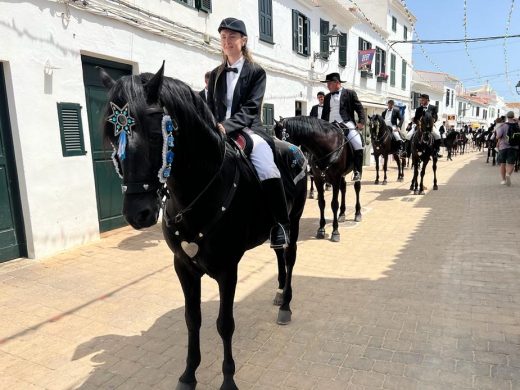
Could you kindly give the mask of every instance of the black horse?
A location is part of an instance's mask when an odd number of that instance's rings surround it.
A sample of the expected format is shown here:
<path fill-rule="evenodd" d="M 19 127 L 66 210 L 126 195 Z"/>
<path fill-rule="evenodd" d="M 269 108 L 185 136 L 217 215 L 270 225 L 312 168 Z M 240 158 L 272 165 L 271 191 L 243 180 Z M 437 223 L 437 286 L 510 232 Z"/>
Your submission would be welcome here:
<path fill-rule="evenodd" d="M 460 132 L 458 138 L 458 144 L 461 156 L 463 154 L 465 154 L 466 148 L 468 142 L 468 138 L 467 136 L 464 132 Z"/>
<path fill-rule="evenodd" d="M 383 155 L 383 168 L 384 176 L 382 184 L 387 185 L 387 172 L 388 156 L 392 155 L 397 164 L 398 170 L 398 176 L 397 181 L 401 183 L 404 179 L 404 167 L 406 163 L 406 160 L 404 156 L 400 157 L 399 154 L 398 146 L 393 138 L 393 132 L 391 127 L 387 126 L 383 117 L 377 114 L 369 117 L 369 125 L 373 151 L 376 165 L 376 178 L 374 184 L 379 184 L 379 157 Z"/>
<path fill-rule="evenodd" d="M 494 166 L 496 165 L 496 161 L 497 153 L 495 148 L 497 143 L 494 130 L 489 130 L 483 133 L 485 138 L 485 143 L 487 150 L 487 156 L 486 163 L 489 163 L 490 156 L 492 159 L 492 165 Z"/>
<path fill-rule="evenodd" d="M 456 130 L 452 130 L 448 132 L 448 133 L 445 140 L 445 145 L 447 152 L 447 160 L 452 161 L 452 157 L 456 152 L 457 147 L 459 140 L 459 132 L 455 131 Z"/>
<path fill-rule="evenodd" d="M 433 160 L 432 169 L 433 167 L 434 181 L 433 190 L 438 190 L 436 174 L 437 166 L 437 154 L 434 145 L 434 138 L 432 132 L 434 124 L 434 120 L 430 112 L 426 111 L 423 115 L 412 137 L 411 143 L 412 159 L 412 164 L 414 168 L 414 175 L 411 183 L 410 190 L 416 194 L 424 195 L 424 188 L 423 181 L 426 168 L 429 162 L 430 158 Z M 421 167 L 421 173 L 420 184 L 418 184 L 418 172 Z"/>
<path fill-rule="evenodd" d="M 301 145 L 303 150 L 311 154 L 310 164 L 318 193 L 318 203 L 320 210 L 320 225 L 316 236 L 319 240 L 325 238 L 325 226 L 326 222 L 324 214 L 325 207 L 324 188 L 325 183 L 332 184 L 332 197 L 331 206 L 333 213 L 333 230 L 330 241 L 339 242 L 340 236 L 337 223 L 345 220 L 345 204 L 346 182 L 344 176 L 353 170 L 353 152 L 345 139 L 343 131 L 335 125 L 323 120 L 312 117 L 299 116 L 290 118 L 283 118 L 279 121 L 275 121 L 274 132 L 277 137 L 297 145 Z M 360 222 L 362 218 L 359 197 L 361 182 L 357 181 L 354 185 L 356 194 L 355 221 Z M 341 190 L 341 207 L 338 201 L 338 195 Z M 338 207 L 340 213 L 338 218 Z"/>
<path fill-rule="evenodd" d="M 217 130 L 214 118 L 202 99 L 183 82 L 162 76 L 164 65 L 155 75 L 148 73 L 124 77 L 115 82 L 102 70 L 102 78 L 106 87 L 110 88 L 107 112 L 111 109 L 115 123 L 106 123 L 105 135 L 119 152 L 115 156 L 115 163 L 122 175 L 124 196 L 123 214 L 132 227 L 139 229 L 151 226 L 157 222 L 162 204 L 158 190 L 167 195 L 163 208 L 162 228 L 166 242 L 174 254 L 174 267 L 180 281 L 185 298 L 185 316 L 189 337 L 185 371 L 179 379 L 177 389 L 196 389 L 195 372 L 201 361 L 199 332 L 201 324 L 201 278 L 205 273 L 217 281 L 220 294 L 220 309 L 217 321 L 217 328 L 224 345 L 223 378 L 222 390 L 238 389 L 234 381 L 235 365 L 232 354 L 232 337 L 234 330 L 233 305 L 236 286 L 238 264 L 245 251 L 264 243 L 268 238 L 273 219 L 262 193 L 260 184 L 253 169 L 238 150 Z M 279 271 L 279 288 L 284 289 L 277 322 L 284 325 L 291 320 L 290 302 L 292 297 L 291 280 L 295 261 L 300 220 L 306 200 L 305 158 L 296 146 L 276 140 L 276 159 L 283 176 L 290 213 L 290 247 L 276 251 Z M 118 125 L 129 127 L 126 149 L 121 137 L 114 136 L 114 126 Z M 135 128 L 126 125 L 135 121 Z M 276 300 L 281 300 L 278 292 Z"/>

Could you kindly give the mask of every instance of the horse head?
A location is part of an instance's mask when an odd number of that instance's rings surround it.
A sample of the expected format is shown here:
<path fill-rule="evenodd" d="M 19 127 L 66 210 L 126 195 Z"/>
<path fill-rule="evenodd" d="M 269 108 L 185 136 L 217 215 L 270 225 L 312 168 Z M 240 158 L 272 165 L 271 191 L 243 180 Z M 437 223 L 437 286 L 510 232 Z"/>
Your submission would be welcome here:
<path fill-rule="evenodd" d="M 196 137 L 196 118 L 190 124 L 190 119 L 195 117 L 198 109 L 205 110 L 205 103 L 184 83 L 164 76 L 164 62 L 157 74 L 145 73 L 138 75 L 125 76 L 116 81 L 112 80 L 104 70 L 100 68 L 100 76 L 105 86 L 109 90 L 104 125 L 104 136 L 111 144 L 114 150 L 112 156 L 116 170 L 122 179 L 123 205 L 122 213 L 129 224 L 136 229 L 145 228 L 157 223 L 165 187 L 178 174 L 183 174 L 177 167 L 194 149 L 187 144 L 195 144 L 186 139 Z M 210 124 L 213 118 L 209 112 Z M 216 129 L 211 130 L 216 134 Z"/>
<path fill-rule="evenodd" d="M 289 141 L 289 139 L 290 135 L 288 133 L 286 128 L 285 127 L 285 119 L 281 116 L 280 115 L 279 120 L 274 119 L 273 132 L 273 133 L 276 137 L 277 138 L 284 141 Z"/>

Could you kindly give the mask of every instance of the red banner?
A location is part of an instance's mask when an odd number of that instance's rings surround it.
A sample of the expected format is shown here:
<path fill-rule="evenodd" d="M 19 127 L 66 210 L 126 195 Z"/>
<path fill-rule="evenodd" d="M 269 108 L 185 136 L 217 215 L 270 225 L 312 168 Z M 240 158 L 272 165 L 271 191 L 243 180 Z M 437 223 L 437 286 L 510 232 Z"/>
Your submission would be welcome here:
<path fill-rule="evenodd" d="M 360 50 L 358 53 L 358 69 L 369 69 L 371 66 L 375 53 L 376 49 L 371 49 L 367 50 Z"/>

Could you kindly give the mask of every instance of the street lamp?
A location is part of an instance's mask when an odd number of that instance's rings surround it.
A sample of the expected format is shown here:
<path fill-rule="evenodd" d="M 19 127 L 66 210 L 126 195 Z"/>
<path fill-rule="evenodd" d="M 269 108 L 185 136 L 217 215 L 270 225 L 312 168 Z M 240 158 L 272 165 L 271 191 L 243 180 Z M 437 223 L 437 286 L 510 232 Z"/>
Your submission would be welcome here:
<path fill-rule="evenodd" d="M 520 81 L 518 81 L 518 82 L 515 88 L 516 88 L 517 95 L 518 93 L 520 96 Z"/>
<path fill-rule="evenodd" d="M 339 38 L 341 34 L 336 27 L 336 23 L 335 25 L 334 23 L 332 28 L 326 36 L 327 36 L 329 44 L 329 51 L 327 52 L 314 52 L 313 56 L 314 60 L 321 58 L 325 58 L 329 56 L 330 54 L 334 53 L 336 49 L 339 45 Z"/>

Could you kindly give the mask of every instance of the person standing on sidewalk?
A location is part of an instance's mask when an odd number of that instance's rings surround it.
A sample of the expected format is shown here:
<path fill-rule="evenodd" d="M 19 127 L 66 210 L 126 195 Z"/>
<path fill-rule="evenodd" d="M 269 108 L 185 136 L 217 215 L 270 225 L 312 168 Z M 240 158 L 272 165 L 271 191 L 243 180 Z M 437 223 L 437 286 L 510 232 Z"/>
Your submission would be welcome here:
<path fill-rule="evenodd" d="M 502 179 L 501 184 L 504 185 L 511 186 L 511 174 L 514 170 L 514 166 L 516 162 L 519 150 L 519 146 L 512 146 L 509 144 L 508 133 L 510 127 L 518 127 L 518 123 L 514 118 L 514 111 L 509 111 L 506 115 L 507 121 L 496 128 L 496 138 L 498 141 L 498 147 L 499 151 L 497 160 L 500 165 L 500 174 Z"/>

